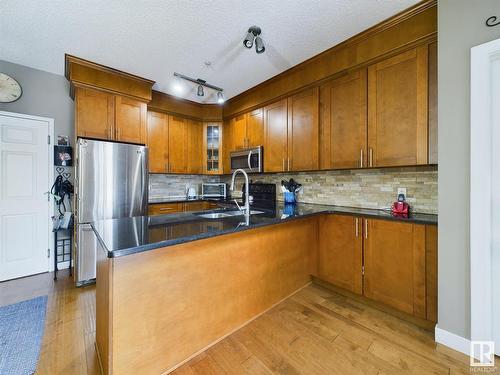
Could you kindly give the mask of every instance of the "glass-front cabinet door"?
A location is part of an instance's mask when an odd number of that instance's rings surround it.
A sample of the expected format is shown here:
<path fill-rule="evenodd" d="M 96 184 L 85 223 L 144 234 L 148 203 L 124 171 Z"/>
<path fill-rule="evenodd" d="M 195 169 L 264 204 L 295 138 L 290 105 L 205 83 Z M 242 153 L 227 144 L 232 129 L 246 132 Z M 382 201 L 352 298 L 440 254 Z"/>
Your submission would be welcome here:
<path fill-rule="evenodd" d="M 222 123 L 216 122 L 208 122 L 204 124 L 204 163 L 205 173 L 210 174 L 222 174 L 222 162 L 221 164 L 222 156 Z"/>

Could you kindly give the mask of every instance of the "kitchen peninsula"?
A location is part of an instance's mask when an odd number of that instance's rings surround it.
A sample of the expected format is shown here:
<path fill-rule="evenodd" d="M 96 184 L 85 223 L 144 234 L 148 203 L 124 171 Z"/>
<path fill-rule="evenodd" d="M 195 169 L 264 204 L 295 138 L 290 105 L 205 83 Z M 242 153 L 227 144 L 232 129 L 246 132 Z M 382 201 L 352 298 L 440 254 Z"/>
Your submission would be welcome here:
<path fill-rule="evenodd" d="M 366 297 L 424 325 L 436 320 L 433 316 L 435 277 L 431 266 L 435 256 L 437 215 L 417 214 L 408 218 L 397 218 L 384 211 L 309 204 L 289 206 L 278 203 L 275 208 L 253 215 L 246 222 L 244 216 L 232 216 L 215 219 L 206 218 L 207 211 L 105 220 L 94 223 L 93 228 L 98 238 L 97 288 L 96 295 L 96 341 L 104 374 L 153 374 L 169 372 L 307 285 L 313 280 L 343 287 L 347 291 Z M 339 280 L 332 279 L 327 263 L 339 268 L 333 273 Z M 325 262 L 334 256 L 336 262 Z M 383 262 L 385 272 L 379 272 Z"/>

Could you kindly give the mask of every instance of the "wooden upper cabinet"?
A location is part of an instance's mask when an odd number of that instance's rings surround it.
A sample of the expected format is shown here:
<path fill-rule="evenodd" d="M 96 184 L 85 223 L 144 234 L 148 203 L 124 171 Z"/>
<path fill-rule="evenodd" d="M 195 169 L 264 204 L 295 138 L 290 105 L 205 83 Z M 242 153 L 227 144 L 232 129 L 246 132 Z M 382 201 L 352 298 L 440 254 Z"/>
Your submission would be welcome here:
<path fill-rule="evenodd" d="M 319 219 L 319 242 L 318 265 L 318 277 L 337 286 L 358 294 L 362 294 L 362 228 L 362 219 L 350 216 L 338 215 L 322 215 Z"/>
<path fill-rule="evenodd" d="M 365 296 L 388 305 L 399 310 L 426 319 L 426 266 L 425 262 L 426 244 L 426 230 L 425 225 L 420 225 L 379 220 L 365 219 L 364 244 L 364 292 Z"/>
<path fill-rule="evenodd" d="M 245 114 L 237 116 L 231 120 L 231 147 L 230 151 L 246 148 L 247 146 L 247 138 L 246 134 L 247 124 L 247 119 Z"/>
<path fill-rule="evenodd" d="M 196 174 L 201 174 L 203 171 L 203 125 L 200 121 L 188 120 L 187 127 L 187 173 Z"/>
<path fill-rule="evenodd" d="M 258 109 L 254 110 L 247 113 L 247 147 L 252 148 L 252 147 L 261 146 L 264 144 L 264 125 L 263 108 Z"/>
<path fill-rule="evenodd" d="M 168 173 L 168 115 L 160 112 L 148 111 L 148 129 L 147 133 L 148 137 L 147 144 L 149 148 L 149 171 L 152 173 Z"/>
<path fill-rule="evenodd" d="M 367 161 L 367 76 L 366 69 L 361 69 L 331 81 L 321 86 L 320 93 L 321 150 L 320 165 L 321 169 L 334 169 L 367 167 Z"/>
<path fill-rule="evenodd" d="M 264 158 L 264 172 L 280 172 L 286 170 L 287 148 L 287 99 L 284 99 L 269 105 L 264 108 L 264 148 L 263 152 Z"/>
<path fill-rule="evenodd" d="M 120 142 L 139 143 L 146 144 L 147 115 L 148 109 L 146 103 L 133 99 L 128 98 L 121 96 L 116 96 L 115 107 L 115 130 L 116 132 L 115 139 Z"/>
<path fill-rule="evenodd" d="M 222 126 L 223 133 L 222 144 L 222 163 L 221 161 L 222 168 L 222 172 L 227 174 L 231 172 L 230 158 L 230 154 L 232 147 L 232 137 L 231 120 L 224 120 Z"/>
<path fill-rule="evenodd" d="M 99 91 L 85 88 L 77 87 L 75 93 L 75 117 L 76 133 L 77 137 L 82 137 L 108 140 L 113 139 L 114 133 L 115 100 L 113 95 Z"/>
<path fill-rule="evenodd" d="M 319 123 L 318 119 L 319 111 L 319 90 L 317 86 L 303 91 L 289 97 L 288 100 L 288 129 L 287 156 L 286 167 L 288 171 L 315 170 L 319 169 Z"/>
<path fill-rule="evenodd" d="M 429 132 L 428 139 L 429 137 L 428 145 L 429 149 L 428 164 L 438 164 L 438 105 L 437 90 L 438 92 L 437 83 L 437 42 L 429 43 L 429 85 L 428 89 L 429 93 L 429 106 L 428 110 Z"/>
<path fill-rule="evenodd" d="M 187 163 L 188 151 L 187 143 L 188 129 L 188 121 L 187 119 L 175 116 L 169 116 L 169 135 L 168 139 L 169 157 L 169 172 L 174 173 L 187 173 L 188 167 Z"/>
<path fill-rule="evenodd" d="M 368 67 L 368 130 L 369 166 L 397 166 L 427 164 L 428 120 L 428 46 L 424 45 L 408 51 Z"/>

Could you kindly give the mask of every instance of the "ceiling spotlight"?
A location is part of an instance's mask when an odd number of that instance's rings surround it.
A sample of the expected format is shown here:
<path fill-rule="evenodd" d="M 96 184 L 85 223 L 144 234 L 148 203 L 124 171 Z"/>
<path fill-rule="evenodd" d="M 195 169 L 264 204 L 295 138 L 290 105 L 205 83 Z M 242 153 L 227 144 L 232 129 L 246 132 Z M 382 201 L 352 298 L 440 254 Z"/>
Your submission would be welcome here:
<path fill-rule="evenodd" d="M 256 53 L 259 54 L 263 53 L 265 50 L 265 48 L 263 40 L 262 41 L 261 37 L 257 36 L 255 39 L 255 45 Z"/>
<path fill-rule="evenodd" d="M 252 48 L 255 39 L 256 48 L 256 52 L 259 53 L 263 53 L 265 50 L 264 44 L 262 40 L 259 36 L 261 34 L 261 30 L 260 27 L 256 26 L 251 26 L 248 30 L 247 34 L 244 39 L 243 43 L 246 48 Z"/>
<path fill-rule="evenodd" d="M 174 92 L 178 95 L 182 94 L 184 90 L 182 84 L 180 83 L 181 82 L 175 81 L 172 87 Z"/>
<path fill-rule="evenodd" d="M 223 91 L 218 91 L 217 96 L 217 103 L 219 104 L 223 104 L 225 100 L 224 96 L 222 92 Z"/>
<path fill-rule="evenodd" d="M 197 96 L 204 96 L 204 90 L 202 85 L 200 84 L 198 87 L 197 92 Z"/>

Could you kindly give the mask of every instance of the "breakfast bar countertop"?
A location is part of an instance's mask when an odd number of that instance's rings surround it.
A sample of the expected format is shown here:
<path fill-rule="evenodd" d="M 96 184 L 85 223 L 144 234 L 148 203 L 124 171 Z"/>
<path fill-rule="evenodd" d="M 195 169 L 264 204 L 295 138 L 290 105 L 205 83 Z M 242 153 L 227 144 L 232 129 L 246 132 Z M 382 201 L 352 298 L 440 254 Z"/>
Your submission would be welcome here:
<path fill-rule="evenodd" d="M 245 222 L 245 216 L 235 216 L 213 219 L 208 219 L 198 215 L 202 213 L 219 212 L 225 209 L 210 210 L 199 212 L 189 212 L 152 216 L 142 216 L 95 221 L 92 225 L 92 228 L 106 251 L 109 258 L 113 258 L 197 240 L 279 223 L 321 214 L 339 214 L 420 224 L 426 224 L 437 225 L 438 215 L 413 213 L 409 218 L 394 217 L 390 212 L 383 210 L 300 203 L 293 205 L 285 205 L 278 201 L 275 207 L 269 209 L 252 208 L 262 211 L 264 213 L 251 215 L 249 222 Z"/>

